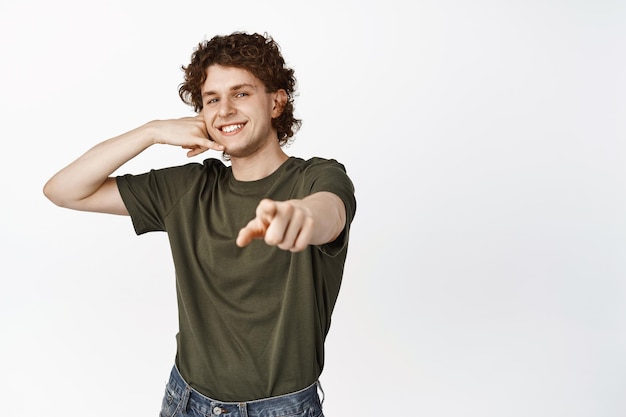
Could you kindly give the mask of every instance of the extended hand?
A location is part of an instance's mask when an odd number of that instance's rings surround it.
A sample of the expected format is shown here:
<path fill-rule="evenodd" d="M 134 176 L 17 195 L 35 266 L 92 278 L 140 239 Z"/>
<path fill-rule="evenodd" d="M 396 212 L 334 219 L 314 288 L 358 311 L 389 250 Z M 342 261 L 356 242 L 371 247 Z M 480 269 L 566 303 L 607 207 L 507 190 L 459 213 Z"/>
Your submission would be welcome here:
<path fill-rule="evenodd" d="M 310 210 L 298 200 L 292 200 L 281 202 L 265 199 L 258 204 L 256 211 L 256 217 L 240 230 L 236 242 L 238 246 L 245 247 L 255 239 L 263 239 L 267 245 L 277 246 L 281 249 L 296 252 L 304 250 L 311 242 L 313 234 L 314 221 Z"/>

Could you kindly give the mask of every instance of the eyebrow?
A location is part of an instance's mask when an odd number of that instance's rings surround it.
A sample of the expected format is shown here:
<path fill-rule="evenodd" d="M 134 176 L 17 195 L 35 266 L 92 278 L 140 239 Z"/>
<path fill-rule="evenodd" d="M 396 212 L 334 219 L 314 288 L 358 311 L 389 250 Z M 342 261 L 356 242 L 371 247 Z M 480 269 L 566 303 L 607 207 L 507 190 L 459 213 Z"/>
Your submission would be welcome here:
<path fill-rule="evenodd" d="M 233 91 L 237 91 L 245 88 L 249 88 L 255 90 L 257 89 L 257 86 L 249 83 L 242 83 L 233 86 L 228 89 L 232 92 Z M 202 96 L 208 96 L 217 95 L 217 91 L 210 90 L 203 93 Z"/>

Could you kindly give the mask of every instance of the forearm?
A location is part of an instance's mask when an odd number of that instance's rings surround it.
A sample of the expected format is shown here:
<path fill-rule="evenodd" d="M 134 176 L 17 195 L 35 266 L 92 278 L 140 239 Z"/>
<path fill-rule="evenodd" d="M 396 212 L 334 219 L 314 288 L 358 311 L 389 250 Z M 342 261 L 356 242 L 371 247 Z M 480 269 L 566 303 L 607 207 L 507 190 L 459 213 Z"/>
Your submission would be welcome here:
<path fill-rule="evenodd" d="M 120 214 L 127 214 L 126 208 L 119 192 L 114 178 L 110 177 L 115 170 L 153 144 L 166 144 L 178 146 L 188 150 L 187 156 L 195 156 L 209 149 L 223 150 L 223 146 L 217 144 L 209 139 L 203 116 L 200 114 L 193 117 L 185 117 L 178 119 L 152 121 L 126 133 L 98 144 L 52 177 L 44 187 L 44 193 L 51 201 L 60 206 L 80 210 Z"/>
<path fill-rule="evenodd" d="M 317 245 L 323 244 L 334 241 L 341 233 L 345 227 L 346 219 L 346 211 L 343 201 L 335 194 L 328 192 L 318 192 L 307 197 L 301 200 L 297 204 L 303 205 L 309 212 L 313 219 L 313 229 L 310 244 Z"/>
<path fill-rule="evenodd" d="M 111 174 L 125 163 L 136 156 L 154 143 L 150 130 L 150 124 L 146 124 L 133 130 L 103 142 L 93 147 L 84 154 L 54 175 L 44 186 L 44 194 L 57 205 L 70 208 L 99 190 Z"/>

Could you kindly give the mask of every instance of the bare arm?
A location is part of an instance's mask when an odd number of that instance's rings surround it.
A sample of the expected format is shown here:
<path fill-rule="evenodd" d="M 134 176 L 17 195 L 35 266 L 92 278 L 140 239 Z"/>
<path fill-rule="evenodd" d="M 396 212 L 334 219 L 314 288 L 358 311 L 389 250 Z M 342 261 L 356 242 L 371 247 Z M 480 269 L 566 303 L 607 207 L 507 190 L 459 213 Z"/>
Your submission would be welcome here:
<path fill-rule="evenodd" d="M 302 251 L 309 245 L 319 245 L 330 242 L 336 239 L 345 227 L 346 219 L 346 211 L 342 200 L 334 194 L 329 192 L 318 192 L 300 200 L 291 200 L 280 202 L 267 199 L 261 201 L 257 208 L 256 217 L 240 230 L 236 243 L 241 247 L 247 246 L 254 239 L 263 239 L 269 245 L 274 245 L 284 250 L 295 252 Z"/>
<path fill-rule="evenodd" d="M 121 135 L 105 141 L 95 146 L 53 176 L 44 186 L 44 195 L 54 203 L 62 207 L 85 211 L 90 211 L 115 214 L 128 215 L 115 181 L 111 174 L 125 163 L 139 154 L 152 145 L 158 143 L 174 145 L 189 149 L 188 156 L 195 156 L 209 149 L 221 150 L 222 148 L 214 142 L 209 140 L 205 124 L 201 116 L 177 119 L 153 121 Z"/>

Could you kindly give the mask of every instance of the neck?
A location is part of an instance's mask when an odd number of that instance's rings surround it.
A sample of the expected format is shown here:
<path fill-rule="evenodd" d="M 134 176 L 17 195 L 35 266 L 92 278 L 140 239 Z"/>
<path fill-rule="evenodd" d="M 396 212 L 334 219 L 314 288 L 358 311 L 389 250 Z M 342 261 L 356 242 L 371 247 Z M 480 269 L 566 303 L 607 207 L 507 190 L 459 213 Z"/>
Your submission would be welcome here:
<path fill-rule="evenodd" d="M 240 158 L 231 157 L 232 172 L 236 180 L 241 181 L 255 181 L 267 177 L 275 171 L 289 158 L 280 147 L 276 147 L 275 149 L 249 156 Z"/>

